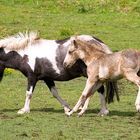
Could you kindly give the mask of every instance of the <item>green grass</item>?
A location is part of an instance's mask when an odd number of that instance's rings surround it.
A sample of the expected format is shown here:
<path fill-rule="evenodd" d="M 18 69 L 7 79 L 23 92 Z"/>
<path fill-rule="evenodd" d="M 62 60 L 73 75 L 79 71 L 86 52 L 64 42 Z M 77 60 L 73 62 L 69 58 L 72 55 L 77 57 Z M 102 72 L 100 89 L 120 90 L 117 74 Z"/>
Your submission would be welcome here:
<path fill-rule="evenodd" d="M 23 105 L 24 100 L 25 96 L 26 80 L 22 74 L 13 71 L 13 74 L 5 76 L 1 84 L 0 93 L 0 97 L 1 101 L 0 106 L 0 135 L 2 140 L 9 139 L 13 140 L 16 139 L 48 139 L 52 140 L 65 139 L 88 139 L 86 140 L 93 139 L 104 139 L 108 140 L 121 139 L 139 139 L 140 137 L 139 130 L 140 132 L 140 116 L 136 112 L 134 105 L 137 90 L 135 89 L 137 88 L 124 80 L 120 82 L 123 82 L 123 84 L 119 86 L 122 87 L 124 93 L 120 92 L 121 96 L 121 102 L 117 103 L 117 102 L 109 105 L 110 112 L 110 116 L 101 117 L 97 116 L 100 107 L 97 94 L 93 97 L 90 103 L 88 110 L 84 116 L 80 118 L 77 117 L 77 113 L 70 117 L 65 116 L 63 109 L 59 104 L 50 94 L 45 84 L 41 82 L 38 83 L 31 103 L 31 113 L 23 115 L 17 115 L 16 113 Z M 73 106 L 77 100 L 83 88 L 84 88 L 85 80 L 84 78 L 80 78 L 67 82 L 56 82 L 56 85 L 58 88 L 61 96 L 70 103 L 70 106 Z M 125 84 L 126 86 L 122 85 Z"/>
<path fill-rule="evenodd" d="M 121 101 L 108 105 L 110 112 L 109 116 L 102 117 L 98 117 L 97 114 L 100 108 L 98 94 L 95 94 L 91 101 L 88 109 L 84 116 L 79 119 L 75 113 L 72 117 L 66 117 L 62 108 L 57 101 L 53 98 L 45 84 L 43 82 L 39 82 L 36 87 L 33 98 L 31 102 L 31 113 L 19 116 L 15 113 L 23 106 L 25 97 L 26 86 L 27 82 L 23 75 L 15 71 L 10 74 L 11 71 L 7 71 L 5 76 L 0 85 L 0 139 L 3 140 L 27 139 L 48 140 L 105 140 L 136 140 L 140 139 L 140 114 L 136 112 L 134 104 L 137 93 L 137 87 L 122 79 L 119 85 Z M 88 34 L 93 35 L 103 40 L 113 50 L 121 50 L 127 48 L 134 48 L 139 49 L 140 25 L 140 2 L 137 0 L 97 0 L 93 1 L 89 0 L 71 0 L 73 1 L 65 0 L 21 0 L 0 0 L 0 38 L 22 31 L 31 30 L 38 30 L 43 38 L 54 39 L 61 39 L 74 34 Z M 80 95 L 84 87 L 86 79 L 84 78 L 79 78 L 66 82 L 56 82 L 56 85 L 62 97 L 73 107 Z"/>

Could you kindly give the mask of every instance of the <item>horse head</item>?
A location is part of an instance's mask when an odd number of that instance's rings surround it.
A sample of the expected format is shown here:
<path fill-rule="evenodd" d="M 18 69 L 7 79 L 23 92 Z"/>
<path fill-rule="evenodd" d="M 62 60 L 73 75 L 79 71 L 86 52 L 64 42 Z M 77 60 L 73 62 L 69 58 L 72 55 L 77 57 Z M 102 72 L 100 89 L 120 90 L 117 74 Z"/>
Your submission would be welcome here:
<path fill-rule="evenodd" d="M 78 41 L 77 39 L 72 39 L 70 46 L 69 44 L 68 50 L 66 56 L 64 60 L 64 63 L 63 63 L 65 67 L 69 68 L 73 66 L 76 62 L 79 58 L 80 59 L 84 58 L 82 51 L 79 46 Z"/>

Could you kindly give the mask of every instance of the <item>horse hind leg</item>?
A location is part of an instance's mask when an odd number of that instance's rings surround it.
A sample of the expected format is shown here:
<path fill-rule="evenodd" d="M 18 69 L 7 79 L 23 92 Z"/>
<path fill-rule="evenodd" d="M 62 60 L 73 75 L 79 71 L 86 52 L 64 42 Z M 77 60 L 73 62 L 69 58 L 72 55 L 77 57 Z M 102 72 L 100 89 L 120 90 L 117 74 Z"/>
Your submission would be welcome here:
<path fill-rule="evenodd" d="M 100 98 L 101 105 L 101 109 L 99 113 L 98 114 L 99 116 L 103 116 L 109 114 L 109 110 L 107 108 L 105 97 L 105 90 L 103 84 L 98 90 Z"/>
<path fill-rule="evenodd" d="M 55 88 L 55 84 L 54 81 L 50 80 L 45 80 L 47 79 L 44 80 L 47 85 L 49 88 L 54 98 L 55 97 L 58 101 L 64 108 L 65 113 L 69 112 L 71 110 L 67 102 L 62 99 L 59 95 L 56 87 Z"/>
<path fill-rule="evenodd" d="M 30 111 L 30 103 L 32 96 L 32 94 L 33 92 L 37 81 L 35 77 L 34 76 L 30 76 L 31 78 L 28 77 L 28 85 L 26 93 L 26 97 L 24 107 L 17 112 L 19 114 L 29 113 Z"/>
<path fill-rule="evenodd" d="M 0 82 L 2 80 L 5 68 L 4 66 L 0 65 Z"/>

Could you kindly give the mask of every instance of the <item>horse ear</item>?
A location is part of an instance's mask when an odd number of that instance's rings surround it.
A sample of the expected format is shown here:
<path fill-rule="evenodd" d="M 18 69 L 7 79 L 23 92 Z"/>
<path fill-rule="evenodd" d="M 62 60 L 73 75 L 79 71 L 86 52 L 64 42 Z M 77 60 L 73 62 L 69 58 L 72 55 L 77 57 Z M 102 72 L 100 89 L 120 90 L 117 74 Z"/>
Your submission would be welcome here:
<path fill-rule="evenodd" d="M 74 47 L 77 48 L 78 48 L 78 44 L 77 44 L 76 40 L 73 40 Z"/>

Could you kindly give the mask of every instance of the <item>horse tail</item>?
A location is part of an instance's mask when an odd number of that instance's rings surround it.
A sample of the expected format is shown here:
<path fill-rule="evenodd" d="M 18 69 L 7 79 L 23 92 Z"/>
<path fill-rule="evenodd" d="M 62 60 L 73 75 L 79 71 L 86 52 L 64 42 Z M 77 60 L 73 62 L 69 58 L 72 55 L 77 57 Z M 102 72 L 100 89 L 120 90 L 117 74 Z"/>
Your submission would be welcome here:
<path fill-rule="evenodd" d="M 118 86 L 117 81 L 112 81 L 114 82 L 107 81 L 106 84 L 106 102 L 110 103 L 114 101 L 114 97 L 115 95 L 118 102 L 120 100 L 118 92 Z"/>
<path fill-rule="evenodd" d="M 4 71 L 5 67 L 1 65 L 0 66 L 0 80 L 1 82 L 4 74 Z"/>

